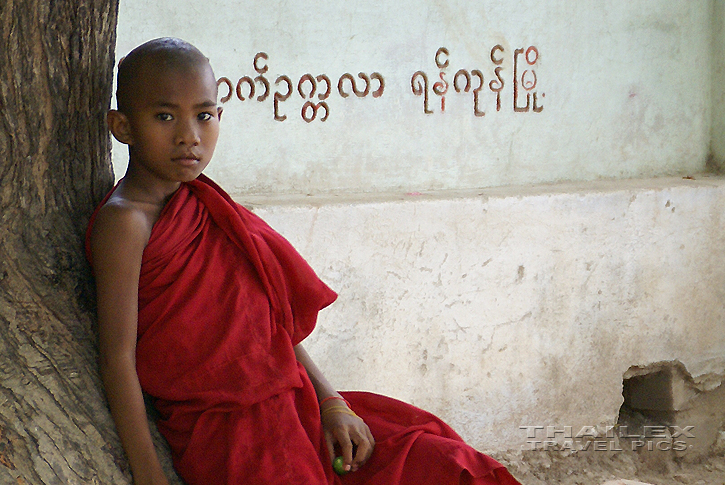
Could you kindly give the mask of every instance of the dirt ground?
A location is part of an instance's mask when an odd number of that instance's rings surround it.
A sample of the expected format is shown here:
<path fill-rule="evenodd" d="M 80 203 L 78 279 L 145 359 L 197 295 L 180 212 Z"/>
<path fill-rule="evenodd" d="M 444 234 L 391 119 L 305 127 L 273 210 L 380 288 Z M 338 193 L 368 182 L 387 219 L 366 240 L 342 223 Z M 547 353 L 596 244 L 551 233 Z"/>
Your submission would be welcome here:
<path fill-rule="evenodd" d="M 725 485 L 725 454 L 719 453 L 694 459 L 687 456 L 678 456 L 676 452 L 644 449 L 633 451 L 626 446 L 619 446 L 623 451 L 597 451 L 590 449 L 585 451 L 555 450 L 528 450 L 511 453 L 489 453 L 507 467 L 512 474 L 524 485 L 600 485 L 608 481 L 619 479 L 630 480 L 656 485 Z"/>
<path fill-rule="evenodd" d="M 658 410 L 634 409 L 630 406 L 625 382 L 624 402 L 619 413 L 617 425 L 599 429 L 583 430 L 575 435 L 561 431 L 550 434 L 555 438 L 543 438 L 550 435 L 541 429 L 521 450 L 489 454 L 505 465 L 514 476 L 524 485 L 601 485 L 611 481 L 620 480 L 656 485 L 725 485 L 725 387 L 721 385 L 711 390 L 696 388 L 690 375 L 680 371 L 681 364 L 665 363 L 646 370 L 656 377 L 663 369 L 668 372 L 667 379 L 645 384 L 637 402 L 668 404 Z M 682 388 L 693 389 L 690 393 L 674 392 Z"/>

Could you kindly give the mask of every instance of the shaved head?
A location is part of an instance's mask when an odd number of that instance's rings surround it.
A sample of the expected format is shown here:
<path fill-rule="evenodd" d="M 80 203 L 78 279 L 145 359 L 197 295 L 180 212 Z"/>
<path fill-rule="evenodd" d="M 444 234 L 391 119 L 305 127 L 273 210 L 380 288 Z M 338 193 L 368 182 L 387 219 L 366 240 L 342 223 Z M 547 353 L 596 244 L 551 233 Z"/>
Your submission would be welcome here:
<path fill-rule="evenodd" d="M 143 84 L 151 70 L 155 73 L 164 72 L 171 70 L 181 70 L 205 66 L 211 71 L 208 58 L 203 55 L 196 47 L 181 39 L 166 37 L 149 41 L 135 48 L 126 56 L 119 61 L 116 93 L 118 110 L 127 115 L 132 106 L 135 95 L 143 89 Z"/>

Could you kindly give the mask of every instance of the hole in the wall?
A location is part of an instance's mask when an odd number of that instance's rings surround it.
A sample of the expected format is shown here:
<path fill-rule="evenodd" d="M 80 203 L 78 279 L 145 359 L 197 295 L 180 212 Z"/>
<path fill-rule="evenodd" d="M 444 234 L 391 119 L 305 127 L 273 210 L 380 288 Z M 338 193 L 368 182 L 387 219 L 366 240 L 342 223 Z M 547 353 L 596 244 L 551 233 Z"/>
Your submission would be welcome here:
<path fill-rule="evenodd" d="M 658 362 L 647 366 L 634 366 L 629 368 L 623 377 L 623 388 L 622 393 L 624 401 L 620 409 L 617 424 L 620 430 L 620 436 L 628 436 L 643 443 L 649 444 L 647 437 L 654 435 L 656 430 L 667 428 L 667 432 L 656 431 L 663 438 L 666 434 L 669 444 L 657 449 L 676 450 L 693 459 L 725 448 L 725 374 L 717 373 L 698 376 L 697 382 L 680 361 Z"/>
<path fill-rule="evenodd" d="M 662 362 L 643 367 L 633 366 L 624 374 L 622 395 L 625 400 L 620 409 L 618 424 L 622 426 L 626 426 L 631 430 L 639 429 L 645 426 L 658 425 L 672 426 L 676 421 L 677 413 L 698 393 L 690 384 L 689 375 L 681 362 L 674 362 Z"/>
<path fill-rule="evenodd" d="M 623 393 L 624 401 L 622 408 L 632 413 L 638 413 L 650 421 L 662 422 L 664 424 L 670 424 L 674 416 L 674 408 L 671 390 L 672 384 L 672 374 L 670 369 L 664 368 L 645 374 L 623 379 Z"/>

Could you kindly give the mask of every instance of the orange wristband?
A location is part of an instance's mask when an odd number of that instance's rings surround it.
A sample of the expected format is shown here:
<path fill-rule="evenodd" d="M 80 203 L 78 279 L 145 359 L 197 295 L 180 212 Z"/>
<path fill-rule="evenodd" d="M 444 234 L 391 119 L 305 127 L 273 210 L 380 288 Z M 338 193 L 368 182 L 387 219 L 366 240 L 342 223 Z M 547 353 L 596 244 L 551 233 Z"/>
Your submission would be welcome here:
<path fill-rule="evenodd" d="M 350 404 L 342 397 L 338 396 L 330 396 L 326 398 L 325 398 L 321 401 L 320 401 L 319 405 L 321 408 L 323 404 L 331 400 L 340 400 L 344 402 L 347 406 L 349 408 L 350 408 Z"/>

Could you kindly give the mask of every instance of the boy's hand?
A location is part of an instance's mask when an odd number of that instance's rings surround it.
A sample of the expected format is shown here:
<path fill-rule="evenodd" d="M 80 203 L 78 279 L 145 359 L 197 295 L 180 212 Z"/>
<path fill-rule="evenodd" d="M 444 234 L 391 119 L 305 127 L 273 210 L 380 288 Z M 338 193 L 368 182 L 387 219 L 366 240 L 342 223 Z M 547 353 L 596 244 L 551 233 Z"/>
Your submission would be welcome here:
<path fill-rule="evenodd" d="M 338 402 L 327 403 L 321 408 L 322 416 L 322 423 L 331 462 L 335 459 L 335 444 L 339 445 L 342 452 L 345 470 L 355 472 L 368 460 L 372 453 L 375 443 L 369 428 L 362 419 L 353 413 L 344 404 Z"/>
<path fill-rule="evenodd" d="M 294 348 L 295 354 L 299 363 L 304 367 L 314 388 L 318 398 L 321 402 L 320 409 L 323 428 L 330 457 L 331 465 L 335 457 L 335 446 L 339 446 L 342 454 L 345 471 L 356 471 L 371 457 L 375 442 L 368 426 L 347 405 L 341 395 L 337 393 L 310 358 L 300 342 Z"/>

